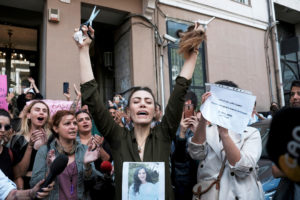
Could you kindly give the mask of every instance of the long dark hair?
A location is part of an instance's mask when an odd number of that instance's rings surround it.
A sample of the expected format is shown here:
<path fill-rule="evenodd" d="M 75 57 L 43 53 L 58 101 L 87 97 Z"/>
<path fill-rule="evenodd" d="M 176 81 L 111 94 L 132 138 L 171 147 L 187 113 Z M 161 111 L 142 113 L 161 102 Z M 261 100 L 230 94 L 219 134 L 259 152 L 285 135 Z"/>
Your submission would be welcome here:
<path fill-rule="evenodd" d="M 142 169 L 144 169 L 146 173 L 146 180 L 147 182 L 151 182 L 152 184 L 152 180 L 151 176 L 148 171 L 147 168 L 143 167 L 139 167 L 135 170 L 134 175 L 134 192 L 136 193 L 140 192 L 139 191 L 140 186 L 142 183 L 139 178 L 138 175 L 139 171 Z"/>

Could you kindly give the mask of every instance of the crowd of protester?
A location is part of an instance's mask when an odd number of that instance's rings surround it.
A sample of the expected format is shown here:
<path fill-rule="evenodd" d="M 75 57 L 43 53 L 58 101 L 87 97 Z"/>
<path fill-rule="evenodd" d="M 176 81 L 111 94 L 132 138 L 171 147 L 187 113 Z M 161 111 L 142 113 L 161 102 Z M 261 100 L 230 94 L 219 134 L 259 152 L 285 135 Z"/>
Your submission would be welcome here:
<path fill-rule="evenodd" d="M 97 89 L 97 84 L 94 79 L 89 58 L 89 46 L 92 41 L 90 37 L 86 37 L 82 44 L 76 43 L 80 54 L 81 92 L 74 86 L 76 97 L 69 110 L 60 110 L 50 117 L 50 110 L 39 91 L 33 78 L 28 78 L 31 87 L 24 89 L 24 93 L 16 97 L 12 94 L 8 94 L 7 99 L 9 106 L 8 112 L 0 108 L 0 199 L 31 199 L 35 198 L 64 199 L 121 199 L 122 183 L 122 167 L 124 161 L 141 162 L 165 162 L 165 199 L 225 199 L 246 199 L 253 200 L 264 199 L 264 194 L 257 174 L 258 170 L 257 164 L 262 152 L 261 135 L 257 129 L 247 126 L 242 135 L 213 124 L 206 120 L 198 109 L 198 98 L 193 92 L 188 90 L 196 63 L 198 52 L 197 48 L 205 37 L 205 33 L 200 25 L 196 24 L 181 39 L 187 43 L 181 50 L 186 59 L 162 117 L 162 108 L 156 101 L 151 89 L 144 87 L 133 87 L 127 99 L 118 93 L 110 100 L 103 102 Z M 153 188 L 150 193 L 146 186 L 154 188 L 146 168 L 140 168 L 135 171 L 134 183 L 129 189 L 129 199 L 159 199 Z M 66 167 L 49 186 L 40 188 L 45 178 L 49 175 L 51 166 L 57 157 L 62 154 L 68 156 L 68 162 Z M 275 177 L 283 177 L 282 182 L 293 186 L 286 195 L 291 199 L 300 198 L 298 181 L 290 180 L 284 172 L 274 165 L 273 169 Z M 273 118 L 280 108 L 276 102 L 272 102 L 268 116 L 257 113 L 255 103 L 249 125 L 268 118 Z M 300 81 L 294 81 L 291 88 L 290 107 L 295 108 L 300 107 Z M 234 82 L 226 80 L 222 80 L 215 83 L 232 87 L 238 87 Z M 90 27 L 83 26 L 82 31 L 86 35 L 88 30 L 92 36 L 95 31 Z M 204 104 L 211 94 L 208 92 L 203 94 L 200 104 Z M 191 44 L 185 37 L 198 37 L 198 41 Z M 67 101 L 71 101 L 70 92 L 64 94 Z M 189 47 L 189 54 L 183 49 Z M 282 194 L 279 199 L 287 199 Z"/>

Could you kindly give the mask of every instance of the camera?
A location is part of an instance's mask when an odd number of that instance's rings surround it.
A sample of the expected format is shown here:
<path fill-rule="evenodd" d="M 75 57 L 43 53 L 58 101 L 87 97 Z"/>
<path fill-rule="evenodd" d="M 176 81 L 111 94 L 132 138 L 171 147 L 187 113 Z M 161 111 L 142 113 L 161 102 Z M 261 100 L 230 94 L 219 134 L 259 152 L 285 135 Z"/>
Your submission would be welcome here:
<path fill-rule="evenodd" d="M 177 41 L 177 38 L 174 37 L 170 35 L 166 34 L 164 34 L 163 37 L 164 39 L 174 43 Z"/>

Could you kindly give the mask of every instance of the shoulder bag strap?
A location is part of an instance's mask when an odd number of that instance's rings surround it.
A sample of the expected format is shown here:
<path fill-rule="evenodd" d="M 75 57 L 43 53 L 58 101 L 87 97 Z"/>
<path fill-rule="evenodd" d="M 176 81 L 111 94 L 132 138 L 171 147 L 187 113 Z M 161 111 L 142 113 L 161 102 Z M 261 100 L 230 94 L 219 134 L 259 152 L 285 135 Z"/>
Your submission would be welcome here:
<path fill-rule="evenodd" d="M 226 159 L 226 155 L 222 163 L 222 165 L 216 180 L 211 183 L 205 190 L 201 191 L 202 189 L 200 185 L 197 191 L 198 192 L 194 192 L 193 190 L 193 194 L 198 196 L 200 200 L 201 195 L 206 193 L 207 192 L 216 184 L 216 189 L 219 190 L 220 188 L 220 181 L 224 171 L 225 167 Z"/>

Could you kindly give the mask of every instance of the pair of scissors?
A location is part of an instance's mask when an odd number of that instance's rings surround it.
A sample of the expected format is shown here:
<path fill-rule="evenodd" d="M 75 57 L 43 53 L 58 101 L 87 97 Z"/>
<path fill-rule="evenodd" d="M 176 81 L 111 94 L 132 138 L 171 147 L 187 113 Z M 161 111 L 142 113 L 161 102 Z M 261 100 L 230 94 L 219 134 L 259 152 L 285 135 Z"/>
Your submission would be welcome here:
<path fill-rule="evenodd" d="M 92 28 L 92 23 L 93 21 L 99 13 L 100 11 L 100 9 L 96 11 L 96 6 L 94 6 L 94 8 L 91 14 L 89 19 L 85 22 L 82 24 L 81 23 L 80 29 L 82 32 L 82 26 L 86 25 L 87 27 L 91 26 Z M 92 39 L 93 41 L 93 36 L 92 38 L 90 31 L 87 31 L 87 33 L 91 40 Z"/>

